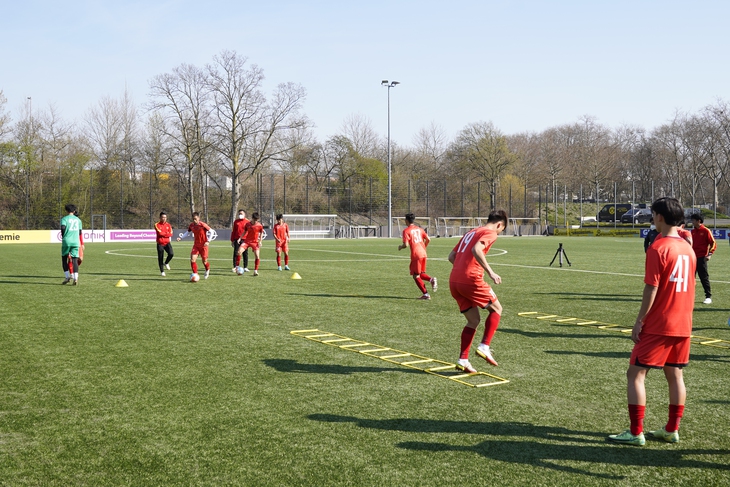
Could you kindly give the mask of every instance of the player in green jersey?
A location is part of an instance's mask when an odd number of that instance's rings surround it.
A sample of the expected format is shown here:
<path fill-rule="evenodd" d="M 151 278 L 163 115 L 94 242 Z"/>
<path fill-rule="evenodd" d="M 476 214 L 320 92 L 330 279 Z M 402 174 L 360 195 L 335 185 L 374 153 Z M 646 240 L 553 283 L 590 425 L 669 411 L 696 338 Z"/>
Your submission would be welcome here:
<path fill-rule="evenodd" d="M 81 246 L 82 221 L 73 213 L 78 209 L 72 204 L 68 204 L 64 207 L 68 214 L 60 220 L 61 227 L 62 245 L 62 264 L 65 275 L 65 279 L 62 284 L 66 284 L 73 279 L 73 285 L 78 285 L 78 266 L 79 250 Z M 69 265 L 69 255 L 71 258 L 71 265 Z"/>

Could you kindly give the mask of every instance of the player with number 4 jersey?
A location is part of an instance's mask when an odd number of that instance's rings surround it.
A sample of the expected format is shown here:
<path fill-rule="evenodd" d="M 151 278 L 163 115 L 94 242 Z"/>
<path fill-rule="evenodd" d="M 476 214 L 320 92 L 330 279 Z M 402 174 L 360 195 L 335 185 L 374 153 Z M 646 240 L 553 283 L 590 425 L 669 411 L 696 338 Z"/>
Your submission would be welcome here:
<path fill-rule="evenodd" d="M 641 306 L 631 336 L 635 344 L 632 351 L 627 376 L 627 393 L 630 428 L 622 433 L 608 436 L 608 440 L 617 443 L 640 446 L 645 444 L 643 429 L 646 405 L 645 379 L 649 369 L 654 368 L 663 369 L 668 385 L 670 399 L 668 421 L 663 428 L 648 432 L 649 436 L 668 442 L 675 443 L 679 441 L 678 427 L 685 408 L 686 392 L 682 369 L 689 364 L 690 343 L 692 330 L 692 315 L 694 306 L 696 257 L 691 245 L 679 235 L 678 229 L 685 214 L 679 201 L 673 198 L 661 198 L 652 204 L 651 208 L 656 226 L 662 237 L 656 239 L 647 250 L 645 266 L 644 288 Z"/>

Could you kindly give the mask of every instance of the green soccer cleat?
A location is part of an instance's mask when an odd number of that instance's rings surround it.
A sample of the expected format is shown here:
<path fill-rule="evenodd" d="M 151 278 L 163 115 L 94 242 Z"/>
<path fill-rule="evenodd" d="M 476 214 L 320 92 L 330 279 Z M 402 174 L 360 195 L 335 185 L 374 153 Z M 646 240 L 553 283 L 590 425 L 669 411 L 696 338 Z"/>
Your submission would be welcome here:
<path fill-rule="evenodd" d="M 643 432 L 638 435 L 632 435 L 629 429 L 625 431 L 619 434 L 613 435 L 609 435 L 607 439 L 612 442 L 616 443 L 632 445 L 639 446 L 643 446 L 645 443 L 645 438 Z"/>
<path fill-rule="evenodd" d="M 663 428 L 659 430 L 651 431 L 647 432 L 648 436 L 665 441 L 671 443 L 679 443 L 679 436 L 678 431 L 668 432 Z"/>

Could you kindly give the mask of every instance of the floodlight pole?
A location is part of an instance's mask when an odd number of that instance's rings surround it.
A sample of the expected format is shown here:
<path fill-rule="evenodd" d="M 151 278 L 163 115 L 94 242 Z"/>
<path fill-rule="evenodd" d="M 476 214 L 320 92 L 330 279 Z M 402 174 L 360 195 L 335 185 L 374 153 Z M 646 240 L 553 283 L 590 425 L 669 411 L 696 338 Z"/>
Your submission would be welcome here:
<path fill-rule="evenodd" d="M 386 87 L 388 94 L 387 98 L 388 102 L 387 107 L 387 161 L 388 183 L 388 237 L 392 238 L 392 180 L 391 157 L 391 146 L 390 123 L 390 89 L 401 83 L 397 81 L 390 82 L 387 80 L 382 80 L 381 85 Z"/>

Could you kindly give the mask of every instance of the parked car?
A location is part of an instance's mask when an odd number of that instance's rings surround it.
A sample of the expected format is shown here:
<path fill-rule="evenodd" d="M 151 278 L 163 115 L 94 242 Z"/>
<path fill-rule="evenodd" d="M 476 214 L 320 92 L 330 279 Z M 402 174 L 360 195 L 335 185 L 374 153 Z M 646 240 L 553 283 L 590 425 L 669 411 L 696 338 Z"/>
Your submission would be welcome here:
<path fill-rule="evenodd" d="M 621 216 L 621 223 L 633 223 L 637 224 L 642 223 L 649 223 L 652 217 L 652 213 L 650 209 L 635 208 L 628 211 Z"/>
<path fill-rule="evenodd" d="M 596 219 L 600 222 L 609 222 L 620 221 L 623 214 L 632 209 L 632 204 L 606 204 L 599 212 Z"/>

